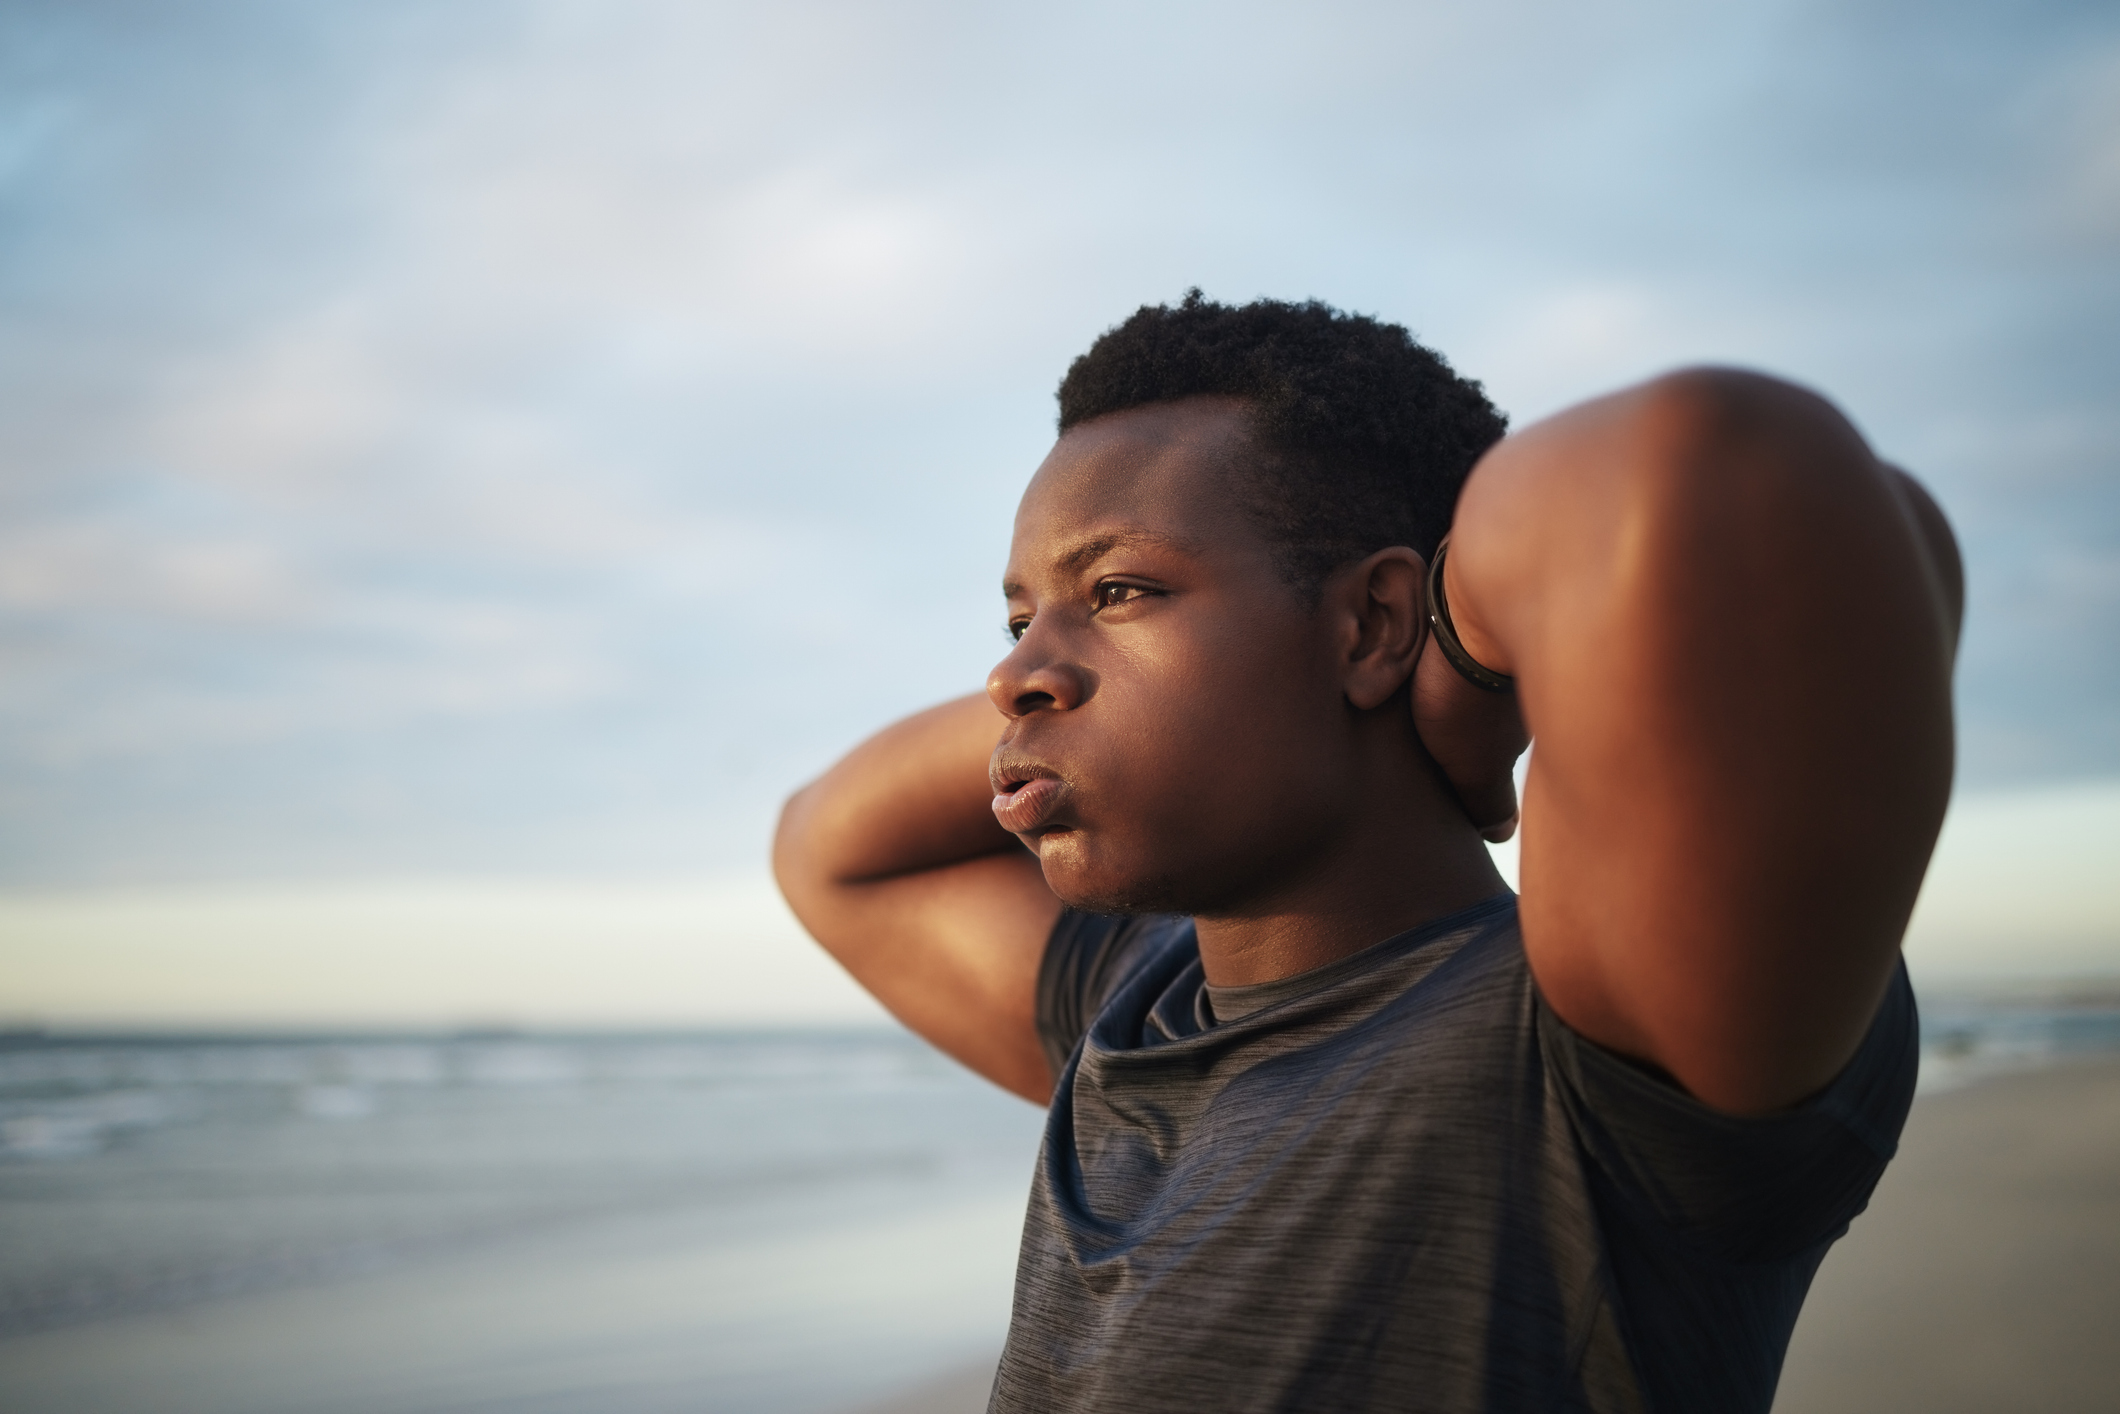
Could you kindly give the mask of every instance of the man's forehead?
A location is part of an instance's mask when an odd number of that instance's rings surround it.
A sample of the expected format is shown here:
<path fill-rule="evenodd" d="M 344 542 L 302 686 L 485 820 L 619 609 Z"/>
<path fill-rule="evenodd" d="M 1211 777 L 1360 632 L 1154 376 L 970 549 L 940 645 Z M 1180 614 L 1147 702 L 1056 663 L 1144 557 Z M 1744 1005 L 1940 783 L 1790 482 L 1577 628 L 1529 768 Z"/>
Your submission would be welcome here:
<path fill-rule="evenodd" d="M 1016 519 L 1009 577 L 1045 569 L 1073 571 L 1117 550 L 1150 548 L 1197 555 L 1233 530 L 1230 478 L 1246 437 L 1242 404 L 1230 399 L 1197 399 L 1127 411 L 1069 431 L 1060 439 L 1025 491 Z"/>
<path fill-rule="evenodd" d="M 1247 404 L 1234 398 L 1200 397 L 1127 409 L 1071 428 L 1060 437 L 1032 480 L 1033 492 L 1043 483 L 1085 489 L 1196 471 L 1226 470 L 1246 450 L 1252 439 Z"/>
<path fill-rule="evenodd" d="M 1030 577 L 1073 578 L 1114 554 L 1149 552 L 1195 558 L 1210 552 L 1237 528 L 1229 523 L 1225 497 L 1191 494 L 1192 487 L 1142 484 L 1155 478 L 1099 477 L 1097 486 L 1068 486 L 1059 494 L 1035 495 L 1028 491 L 1017 516 L 1004 588 L 1011 595 Z"/>

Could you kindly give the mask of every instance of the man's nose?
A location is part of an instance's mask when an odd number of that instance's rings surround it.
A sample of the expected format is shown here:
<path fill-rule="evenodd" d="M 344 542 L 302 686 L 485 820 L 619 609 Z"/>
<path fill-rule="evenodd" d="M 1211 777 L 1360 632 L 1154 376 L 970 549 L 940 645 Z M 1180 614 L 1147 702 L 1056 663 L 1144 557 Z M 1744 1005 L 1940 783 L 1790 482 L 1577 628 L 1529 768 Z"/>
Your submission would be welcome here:
<path fill-rule="evenodd" d="M 1039 710 L 1072 710 L 1088 699 L 1093 679 L 1083 667 L 1058 651 L 1053 634 L 1040 632 L 1035 620 L 1012 650 L 990 673 L 986 685 L 991 702 L 1006 716 L 1017 719 Z"/>

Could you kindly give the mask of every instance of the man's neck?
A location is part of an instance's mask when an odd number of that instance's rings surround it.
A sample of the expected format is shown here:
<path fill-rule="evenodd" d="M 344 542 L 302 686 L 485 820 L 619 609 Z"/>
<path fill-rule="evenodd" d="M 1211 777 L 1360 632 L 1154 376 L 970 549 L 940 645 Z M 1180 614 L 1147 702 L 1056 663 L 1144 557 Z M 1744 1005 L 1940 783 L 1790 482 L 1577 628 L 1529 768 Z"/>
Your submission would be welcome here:
<path fill-rule="evenodd" d="M 1263 893 L 1228 910 L 1197 915 L 1196 924 L 1206 981 L 1217 986 L 1255 985 L 1295 976 L 1351 955 L 1392 936 L 1496 896 L 1506 888 L 1485 845 L 1454 802 L 1426 779 L 1403 791 L 1377 790 L 1369 803 L 1311 863 Z"/>

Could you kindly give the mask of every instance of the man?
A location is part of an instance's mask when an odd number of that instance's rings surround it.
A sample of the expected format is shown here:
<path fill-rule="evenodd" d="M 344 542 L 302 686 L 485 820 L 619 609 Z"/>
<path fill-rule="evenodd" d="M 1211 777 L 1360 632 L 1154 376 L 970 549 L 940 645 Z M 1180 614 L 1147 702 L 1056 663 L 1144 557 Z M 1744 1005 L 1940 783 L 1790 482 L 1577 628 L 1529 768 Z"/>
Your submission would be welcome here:
<path fill-rule="evenodd" d="M 1312 304 L 1221 307 L 1193 293 L 1178 307 L 1145 308 L 1096 342 L 1060 385 L 1060 438 L 1022 498 L 1004 585 L 1015 646 L 976 695 L 889 727 L 789 801 L 775 850 L 782 888 L 811 932 L 910 1027 L 993 1080 L 1051 1108 L 1023 1237 L 1013 1322 L 991 1403 L 995 1411 L 1766 1410 L 1804 1290 L 1889 1159 L 1911 1095 L 1917 1030 L 1897 947 L 1946 803 L 1953 754 L 1949 685 L 1962 593 L 1954 543 L 1937 508 L 1818 397 L 1754 374 L 1692 370 L 1577 407 L 1510 437 L 1482 393 L 1400 329 Z M 1483 843 L 1516 827 L 1512 764 L 1531 734 L 1518 900 L 1497 877 Z"/>

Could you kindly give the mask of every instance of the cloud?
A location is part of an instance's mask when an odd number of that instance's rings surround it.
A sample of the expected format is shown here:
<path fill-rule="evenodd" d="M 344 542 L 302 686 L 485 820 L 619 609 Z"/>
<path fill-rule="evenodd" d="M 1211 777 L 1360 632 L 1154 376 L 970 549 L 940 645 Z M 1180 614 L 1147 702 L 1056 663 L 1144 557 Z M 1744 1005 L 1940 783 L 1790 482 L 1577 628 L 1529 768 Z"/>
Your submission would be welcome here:
<path fill-rule="evenodd" d="M 699 6 L 653 1 L 292 9 L 240 1 L 164 10 L 20 6 L 0 19 L 0 369 L 15 391 L 0 443 L 0 875 L 23 880 L 326 876 L 404 868 L 584 871 L 754 868 L 775 795 L 889 714 L 975 685 L 1000 644 L 994 593 L 1015 491 L 1044 450 L 1056 376 L 1101 328 L 1196 281 L 1218 296 L 1311 295 L 1411 322 L 1522 419 L 1670 363 L 1713 357 L 1765 364 L 1833 391 L 1879 444 L 1935 483 L 1966 541 L 1974 598 L 1964 666 L 1965 779 L 1991 786 L 2120 771 L 2120 656 L 2109 566 L 2120 547 L 2112 85 L 2120 32 L 2105 6 L 1766 6 L 1710 11 L 1674 3 L 1085 7 L 1062 15 L 959 4 Z"/>
<path fill-rule="evenodd" d="M 1909 931 L 1906 957 L 1918 980 L 1946 985 L 2041 977 L 2054 981 L 2120 975 L 2120 886 L 2109 865 L 2120 851 L 2120 782 L 2106 780 L 1960 798 L 1948 817 Z"/>
<path fill-rule="evenodd" d="M 570 1026 L 884 1022 L 882 1010 L 808 940 L 768 883 L 746 880 L 588 885 L 529 882 L 370 882 L 357 885 L 0 893 L 0 1017 L 78 1028 L 236 1028 L 511 1025 Z"/>
<path fill-rule="evenodd" d="M 177 542 L 126 535 L 126 527 L 98 521 L 72 525 L 44 523 L 13 526 L 0 533 L 0 605 L 17 612 L 91 608 L 238 622 L 282 620 L 299 608 L 306 591 L 280 547 L 232 538 Z"/>

